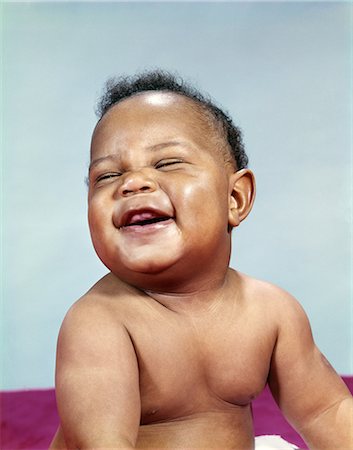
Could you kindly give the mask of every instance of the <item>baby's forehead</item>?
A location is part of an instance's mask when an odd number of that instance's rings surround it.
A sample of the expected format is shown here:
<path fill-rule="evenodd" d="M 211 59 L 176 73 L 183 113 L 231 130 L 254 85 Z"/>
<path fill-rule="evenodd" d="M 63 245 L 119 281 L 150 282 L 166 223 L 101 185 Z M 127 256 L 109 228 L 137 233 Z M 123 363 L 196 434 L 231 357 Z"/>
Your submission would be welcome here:
<path fill-rule="evenodd" d="M 150 127 L 152 128 L 169 126 L 171 130 L 175 129 L 192 131 L 195 134 L 199 134 L 204 138 L 212 140 L 216 139 L 220 139 L 224 140 L 224 136 L 219 127 L 204 106 L 198 102 L 184 95 L 168 91 L 146 91 L 132 95 L 121 100 L 111 106 L 98 122 L 94 130 L 92 138 L 92 146 L 98 140 L 109 138 L 109 136 L 121 132 L 124 128 L 134 129 L 134 125 L 137 127 Z"/>
<path fill-rule="evenodd" d="M 132 117 L 140 111 L 145 110 L 159 110 L 167 114 L 175 113 L 173 120 L 178 120 L 182 121 L 184 118 L 183 114 L 187 113 L 189 118 L 199 121 L 210 123 L 210 112 L 198 101 L 179 93 L 177 93 L 170 91 L 142 91 L 144 92 L 135 93 L 120 100 L 111 106 L 98 122 L 97 127 L 119 113 L 126 114 L 130 113 Z"/>

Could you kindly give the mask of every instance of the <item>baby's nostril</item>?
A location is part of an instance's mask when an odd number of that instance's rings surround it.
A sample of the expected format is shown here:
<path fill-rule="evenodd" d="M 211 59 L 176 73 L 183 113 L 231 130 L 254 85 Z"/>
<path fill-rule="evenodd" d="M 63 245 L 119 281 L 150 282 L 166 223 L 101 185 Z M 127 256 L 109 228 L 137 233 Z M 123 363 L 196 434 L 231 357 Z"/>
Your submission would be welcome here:
<path fill-rule="evenodd" d="M 136 186 L 129 185 L 128 187 L 131 189 L 123 189 L 123 186 L 121 192 L 123 196 L 127 196 L 135 194 L 135 193 L 148 192 L 152 190 L 151 186 L 146 183 L 146 185 L 138 186 L 134 185 Z"/>

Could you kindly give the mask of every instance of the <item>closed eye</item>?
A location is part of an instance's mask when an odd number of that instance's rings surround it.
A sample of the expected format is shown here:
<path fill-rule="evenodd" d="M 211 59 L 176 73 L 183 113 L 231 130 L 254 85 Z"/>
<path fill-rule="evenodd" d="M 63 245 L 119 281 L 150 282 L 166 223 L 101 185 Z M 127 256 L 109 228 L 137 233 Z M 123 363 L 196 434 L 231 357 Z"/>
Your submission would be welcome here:
<path fill-rule="evenodd" d="M 164 167 L 172 166 L 174 165 L 183 163 L 183 161 L 181 160 L 164 160 L 159 162 L 155 165 L 156 170 Z"/>
<path fill-rule="evenodd" d="M 100 176 L 98 176 L 95 182 L 97 183 L 101 181 L 108 180 L 117 177 L 121 176 L 121 173 L 117 173 L 113 172 L 115 173 L 106 173 Z"/>

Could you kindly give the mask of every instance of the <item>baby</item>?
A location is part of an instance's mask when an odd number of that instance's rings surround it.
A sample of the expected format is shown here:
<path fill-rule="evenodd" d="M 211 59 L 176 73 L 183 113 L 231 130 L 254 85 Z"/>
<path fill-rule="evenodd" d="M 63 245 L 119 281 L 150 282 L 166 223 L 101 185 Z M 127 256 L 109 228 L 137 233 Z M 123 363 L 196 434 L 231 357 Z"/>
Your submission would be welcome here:
<path fill-rule="evenodd" d="M 353 401 L 347 388 L 314 344 L 308 320 L 299 303 L 286 292 L 270 284 L 252 278 L 229 268 L 232 232 L 250 212 L 255 196 L 254 176 L 248 168 L 240 133 L 229 117 L 199 92 L 167 73 L 155 71 L 109 84 L 100 106 L 100 119 L 93 133 L 89 174 L 88 215 L 92 240 L 97 254 L 110 271 L 71 307 L 63 322 L 58 341 L 56 379 L 56 395 L 61 424 L 50 448 L 85 449 L 254 449 L 251 403 L 268 383 L 275 399 L 285 416 L 312 449 L 353 449 L 352 419 Z"/>

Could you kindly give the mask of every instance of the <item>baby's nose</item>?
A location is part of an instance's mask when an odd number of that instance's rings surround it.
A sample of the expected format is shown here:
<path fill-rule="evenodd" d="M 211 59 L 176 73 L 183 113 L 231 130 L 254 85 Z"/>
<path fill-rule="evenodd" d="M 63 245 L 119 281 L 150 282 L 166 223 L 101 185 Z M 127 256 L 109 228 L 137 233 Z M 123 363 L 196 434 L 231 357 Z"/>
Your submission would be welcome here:
<path fill-rule="evenodd" d="M 146 174 L 141 172 L 135 172 L 127 174 L 126 175 L 122 184 L 119 189 L 119 194 L 126 197 L 132 195 L 139 193 L 143 193 L 152 192 L 156 190 L 157 186 L 156 182 L 150 177 Z"/>

